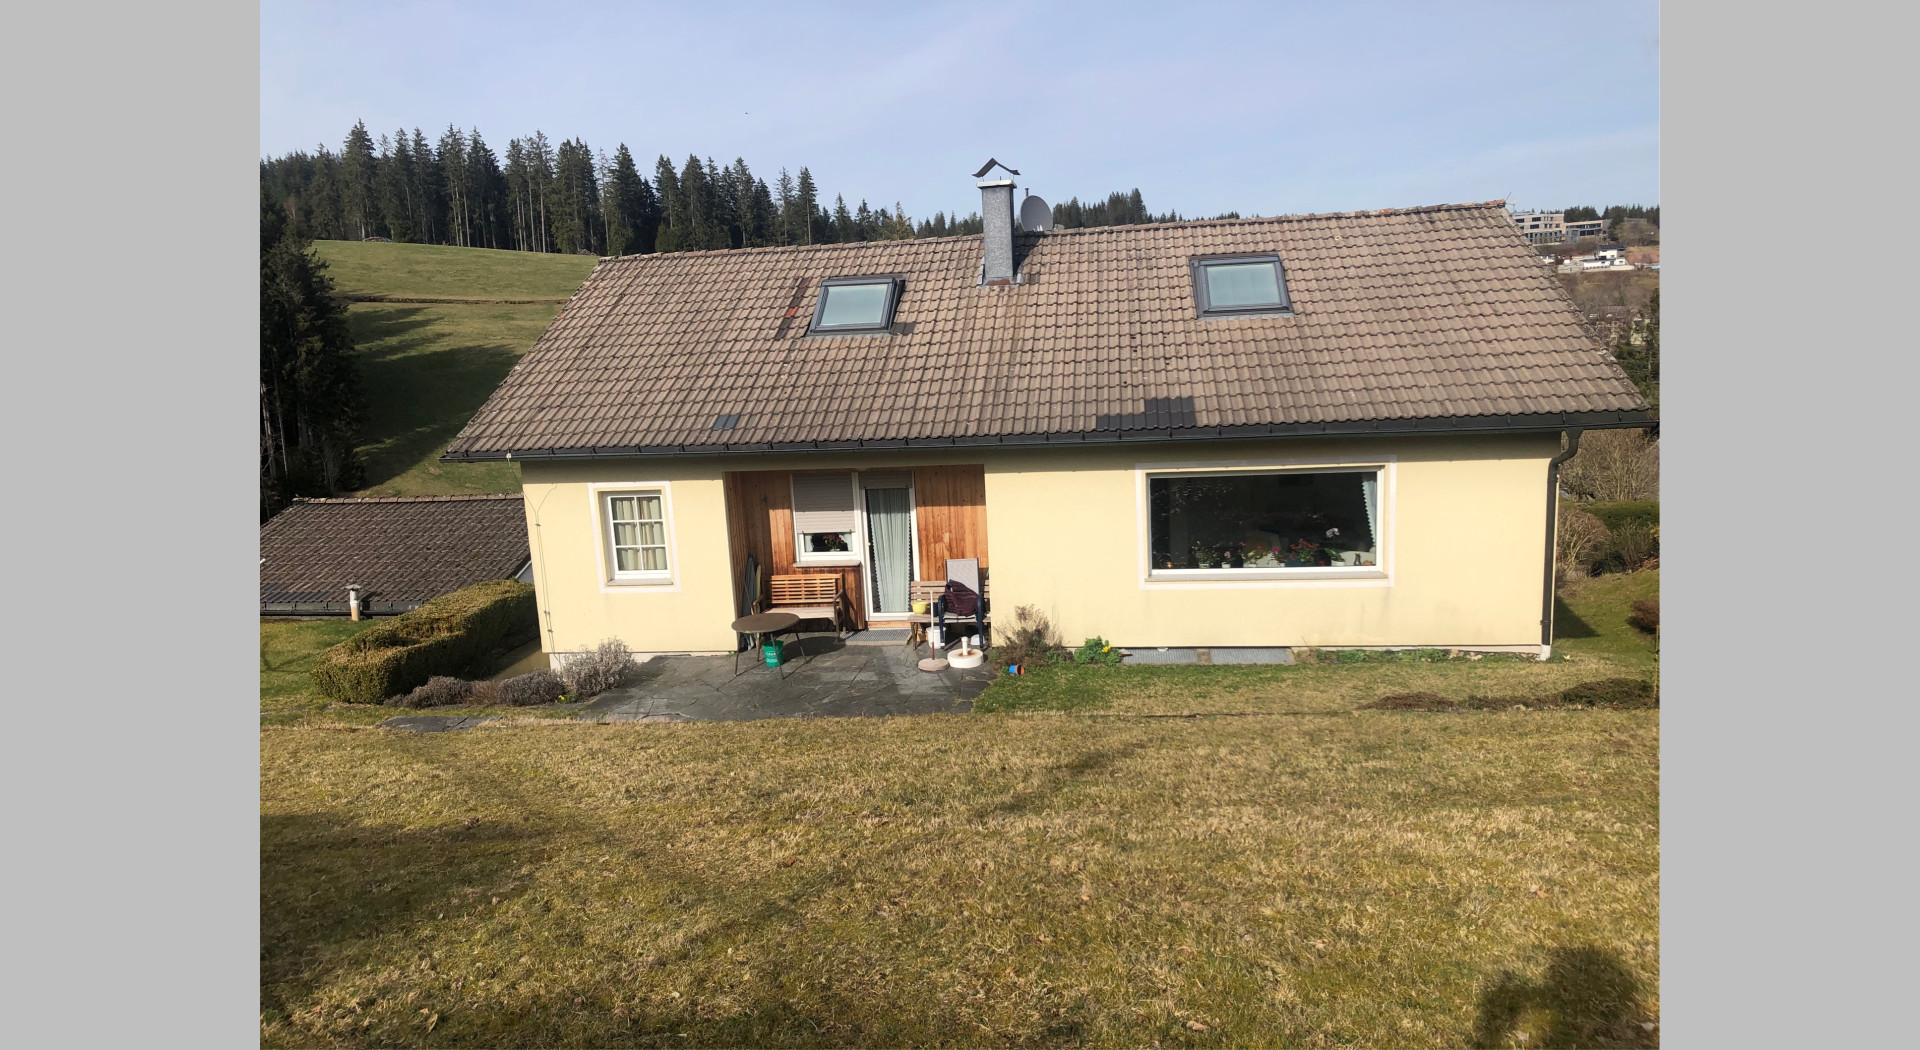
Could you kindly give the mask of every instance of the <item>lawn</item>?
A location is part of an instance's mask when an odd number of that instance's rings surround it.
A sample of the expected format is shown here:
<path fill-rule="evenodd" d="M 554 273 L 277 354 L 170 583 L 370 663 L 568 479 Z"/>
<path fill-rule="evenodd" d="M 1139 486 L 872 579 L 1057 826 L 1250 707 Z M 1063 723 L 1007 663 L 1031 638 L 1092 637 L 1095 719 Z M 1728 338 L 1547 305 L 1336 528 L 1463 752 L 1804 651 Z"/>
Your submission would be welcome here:
<path fill-rule="evenodd" d="M 312 243 L 315 251 L 328 265 L 328 271 L 340 293 L 352 297 L 424 298 L 486 301 L 543 299 L 557 304 L 570 297 L 598 262 L 593 257 L 415 244 L 323 240 Z"/>
<path fill-rule="evenodd" d="M 354 300 L 348 312 L 366 404 L 360 451 L 367 471 L 363 497 L 519 492 L 519 466 L 508 463 L 442 464 L 438 457 L 523 354 L 534 344 L 596 263 L 594 258 L 468 248 L 373 242 L 317 241 L 313 246 L 342 294 Z"/>
<path fill-rule="evenodd" d="M 1446 694 L 1536 692 L 1586 678 L 1653 670 L 1651 650 L 1604 652 L 1615 595 L 1584 592 L 1568 601 L 1597 632 L 1565 662 L 1377 662 L 1268 668 L 1083 668 L 1081 709 L 873 719 L 667 724 L 528 724 L 429 736 L 308 725 L 262 728 L 262 1040 L 267 1045 L 1134 1045 L 1419 1046 L 1658 1045 L 1658 713 L 1649 711 L 1354 712 L 1363 700 L 1415 684 Z M 1211 717 L 1148 717 L 1198 711 L 1255 712 Z"/>
<path fill-rule="evenodd" d="M 519 492 L 519 466 L 511 463 L 441 463 L 439 456 L 518 360 L 549 326 L 559 307 L 548 305 L 471 305 L 354 303 L 348 314 L 367 402 L 361 451 L 368 481 L 360 495 L 379 496 Z"/>

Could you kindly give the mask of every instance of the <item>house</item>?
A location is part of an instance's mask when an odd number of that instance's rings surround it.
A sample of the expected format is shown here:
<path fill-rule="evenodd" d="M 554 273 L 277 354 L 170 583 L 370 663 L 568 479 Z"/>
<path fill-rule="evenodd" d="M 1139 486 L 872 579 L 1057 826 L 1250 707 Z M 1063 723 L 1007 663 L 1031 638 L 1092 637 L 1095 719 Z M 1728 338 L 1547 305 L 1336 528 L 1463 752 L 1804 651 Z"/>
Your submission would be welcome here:
<path fill-rule="evenodd" d="M 1507 213 L 1512 225 L 1532 244 L 1554 244 L 1573 239 L 1568 232 L 1568 225 L 1564 219 L 1564 212 L 1525 211 Z"/>
<path fill-rule="evenodd" d="M 1599 246 L 1594 253 L 1571 257 L 1560 265 L 1559 272 L 1579 272 L 1625 270 L 1636 269 L 1635 265 L 1626 258 L 1622 246 L 1615 244 Z"/>
<path fill-rule="evenodd" d="M 1350 213 L 1023 232 L 1013 224 L 1011 179 L 984 180 L 982 236 L 605 258 L 448 449 L 446 460 L 520 463 L 546 652 L 560 660 L 616 636 L 638 652 L 731 652 L 747 559 L 769 572 L 840 575 L 859 626 L 899 623 L 912 579 L 940 581 L 946 558 L 979 558 L 1001 626 L 1024 604 L 1047 612 L 1070 645 L 1095 634 L 1124 647 L 1426 646 L 1540 652 L 1551 642 L 1554 483 L 1565 434 L 1646 424 L 1647 407 L 1497 202 Z"/>
<path fill-rule="evenodd" d="M 1565 221 L 1563 226 L 1564 240 L 1570 242 L 1589 237 L 1599 238 L 1605 236 L 1607 223 L 1604 219 Z"/>
<path fill-rule="evenodd" d="M 454 495 L 404 498 L 299 499 L 260 527 L 261 616 L 328 616 L 353 614 L 388 615 L 408 611 L 431 599 L 480 581 L 509 578 L 532 582 L 524 509 L 520 495 Z"/>

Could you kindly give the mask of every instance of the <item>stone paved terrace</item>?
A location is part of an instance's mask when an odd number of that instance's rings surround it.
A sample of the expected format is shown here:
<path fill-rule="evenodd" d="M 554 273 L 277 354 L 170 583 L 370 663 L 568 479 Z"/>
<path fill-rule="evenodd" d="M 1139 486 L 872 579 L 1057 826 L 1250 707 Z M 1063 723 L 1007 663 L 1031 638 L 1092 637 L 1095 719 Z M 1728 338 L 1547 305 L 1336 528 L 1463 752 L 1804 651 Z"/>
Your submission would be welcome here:
<path fill-rule="evenodd" d="M 740 674 L 734 675 L 734 658 L 702 656 L 658 657 L 638 666 L 625 684 L 588 702 L 579 718 L 593 721 L 655 721 L 752 720 L 761 718 L 879 716 L 971 711 L 973 700 L 993 679 L 991 667 L 923 672 L 916 666 L 926 649 L 897 644 L 844 644 L 834 637 L 810 636 L 789 645 L 790 661 L 779 674 L 758 661 L 758 650 L 740 655 Z M 804 663 L 799 656 L 803 644 L 812 658 Z"/>

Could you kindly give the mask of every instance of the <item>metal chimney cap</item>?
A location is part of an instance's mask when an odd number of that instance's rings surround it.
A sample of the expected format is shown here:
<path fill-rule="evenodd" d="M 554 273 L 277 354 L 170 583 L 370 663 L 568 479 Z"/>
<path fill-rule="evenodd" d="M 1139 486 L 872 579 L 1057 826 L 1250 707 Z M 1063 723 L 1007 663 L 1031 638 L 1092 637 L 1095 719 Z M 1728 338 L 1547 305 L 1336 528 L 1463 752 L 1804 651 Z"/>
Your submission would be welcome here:
<path fill-rule="evenodd" d="M 977 179 L 984 177 L 990 169 L 997 166 L 1013 175 L 1021 175 L 1019 171 L 1011 168 L 991 157 L 973 176 Z"/>

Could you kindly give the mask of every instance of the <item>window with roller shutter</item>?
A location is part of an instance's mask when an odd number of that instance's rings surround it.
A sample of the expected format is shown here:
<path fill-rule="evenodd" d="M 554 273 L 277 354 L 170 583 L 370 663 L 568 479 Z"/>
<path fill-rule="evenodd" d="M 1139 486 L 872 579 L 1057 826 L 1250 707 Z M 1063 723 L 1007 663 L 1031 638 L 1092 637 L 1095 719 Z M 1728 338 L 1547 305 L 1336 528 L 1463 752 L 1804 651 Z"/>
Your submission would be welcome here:
<path fill-rule="evenodd" d="M 852 471 L 792 475 L 792 498 L 796 564 L 858 564 L 859 558 L 857 502 Z"/>

